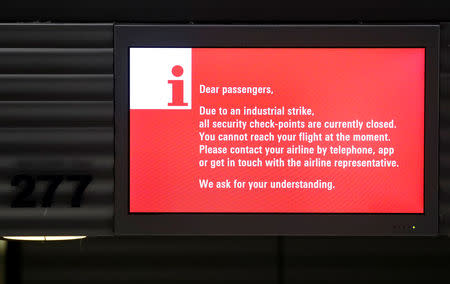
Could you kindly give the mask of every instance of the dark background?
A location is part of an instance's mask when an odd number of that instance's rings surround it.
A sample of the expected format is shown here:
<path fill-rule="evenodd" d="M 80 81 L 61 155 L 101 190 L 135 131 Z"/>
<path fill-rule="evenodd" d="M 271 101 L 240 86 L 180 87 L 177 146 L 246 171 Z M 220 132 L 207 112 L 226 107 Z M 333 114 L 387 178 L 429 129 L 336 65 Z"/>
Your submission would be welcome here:
<path fill-rule="evenodd" d="M 441 0 L 433 1 L 423 0 L 419 1 L 371 0 L 364 1 L 346 0 L 337 1 L 327 0 L 308 1 L 228 0 L 219 0 L 215 1 L 201 0 L 129 0 L 125 1 L 91 0 L 65 1 L 43 0 L 35 1 L 24 0 L 20 1 L 3 1 L 0 10 L 0 22 L 26 22 L 30 21 L 51 22 L 154 22 L 175 23 L 244 23 L 248 22 L 257 23 L 329 23 L 338 22 L 342 23 L 409 22 L 440 22 L 449 20 L 449 11 L 450 3 Z"/>
<path fill-rule="evenodd" d="M 450 244 L 449 239 L 395 238 L 322 238 L 258 237 L 153 237 L 151 238 L 124 238 L 120 239 L 104 238 L 86 239 L 82 241 L 52 242 L 43 243 L 29 242 L 9 244 L 8 275 L 14 273 L 9 283 L 18 283 L 19 276 L 23 283 L 187 283 L 359 283 L 448 283 Z"/>
<path fill-rule="evenodd" d="M 56 242 L 8 242 L 6 259 L 6 277 L 9 283 L 292 283 L 316 283 L 447 282 L 450 277 L 450 241 L 448 237 L 450 218 L 450 151 L 449 52 L 450 32 L 446 22 L 450 21 L 450 3 L 446 1 L 225 1 L 144 1 L 140 0 L 116 1 L 53 1 L 3 1 L 0 5 L 0 23 L 110 23 L 104 27 L 55 26 L 49 29 L 30 25 L 15 30 L 8 26 L 0 26 L 0 186 L 7 189 L 10 176 L 19 170 L 36 171 L 88 171 L 94 175 L 96 183 L 86 192 L 86 206 L 80 212 L 57 208 L 36 215 L 31 211 L 12 216 L 8 205 L 10 191 L 0 191 L 0 228 L 13 232 L 20 228 L 40 230 L 62 227 L 81 233 L 88 232 L 94 235 L 111 235 L 113 226 L 112 188 L 113 174 L 113 105 L 112 22 L 169 23 L 220 23 L 225 24 L 244 23 L 265 24 L 288 23 L 345 23 L 349 24 L 394 23 L 442 23 L 441 40 L 440 212 L 441 236 L 433 238 L 275 237 L 163 237 L 129 238 L 97 237 L 78 241 Z M 43 55 L 34 49 L 61 48 L 62 58 L 51 52 Z M 76 48 L 89 48 L 88 54 Z"/>

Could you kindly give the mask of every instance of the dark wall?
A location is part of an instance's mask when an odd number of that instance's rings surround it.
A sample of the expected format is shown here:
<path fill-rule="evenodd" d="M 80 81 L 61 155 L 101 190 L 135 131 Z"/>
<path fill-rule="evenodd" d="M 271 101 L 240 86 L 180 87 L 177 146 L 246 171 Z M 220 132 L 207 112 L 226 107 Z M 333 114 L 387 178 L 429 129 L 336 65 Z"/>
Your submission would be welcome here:
<path fill-rule="evenodd" d="M 283 0 L 273 1 L 263 0 L 259 1 L 251 0 L 244 1 L 234 0 L 219 0 L 215 1 L 205 0 L 130 0 L 126 1 L 92 0 L 63 1 L 47 0 L 34 1 L 29 0 L 22 1 L 3 1 L 0 10 L 0 22 L 46 21 L 59 22 L 167 22 L 186 23 L 190 22 L 201 23 L 207 22 L 212 23 L 261 22 L 267 23 L 284 22 L 306 23 L 357 22 L 438 22 L 450 20 L 449 9 L 450 3 L 444 0 L 432 1 L 423 0 L 417 1 L 400 1 L 378 0 L 365 1 L 347 0 L 335 1 L 331 0 L 313 1 L 289 1 Z"/>
<path fill-rule="evenodd" d="M 450 56 L 450 24 L 441 24 L 441 48 L 440 55 L 441 59 L 440 70 L 440 165 L 439 200 L 440 222 L 440 230 L 441 234 L 449 235 L 450 231 Z"/>
<path fill-rule="evenodd" d="M 418 238 L 309 238 L 271 237 L 155 237 L 151 238 L 96 238 L 79 241 L 10 243 L 10 267 L 17 268 L 9 270 L 10 283 L 106 283 L 110 284 L 123 283 L 302 283 L 306 284 L 319 283 L 438 283 L 448 282 L 450 267 L 450 242 L 446 239 Z"/>
<path fill-rule="evenodd" d="M 113 24 L 86 25 L 80 24 L 0 24 L 0 235 L 20 234 L 49 235 L 63 232 L 69 234 L 111 235 L 113 230 L 113 167 L 114 163 L 113 104 Z M 76 176 L 89 176 L 93 180 L 85 189 L 79 207 L 71 206 L 77 182 L 72 179 Z M 13 184 L 21 174 L 35 179 L 31 193 L 18 201 L 18 192 L 25 192 L 23 181 Z M 43 205 L 43 199 L 54 176 L 64 178 L 55 190 L 51 204 Z"/>
<path fill-rule="evenodd" d="M 10 283 L 265 283 L 326 283 L 433 282 L 446 282 L 450 268 L 450 241 L 446 238 L 361 238 L 211 237 L 158 237 L 154 238 L 97 238 L 68 242 L 30 243 L 10 242 L 8 249 L 8 278 Z M 79 22 L 226 23 L 434 23 L 450 21 L 450 1 L 248 1 L 165 1 L 131 0 L 126 1 L 88 0 L 69 1 L 3 1 L 0 8 L 0 22 Z M 101 181 L 94 191 L 87 191 L 102 209 L 92 214 L 69 217 L 78 222 L 76 226 L 81 231 L 87 228 L 110 235 L 113 210 L 109 205 L 112 197 L 112 153 L 110 149 L 112 141 L 112 97 L 101 91 L 109 88 L 107 83 L 92 93 L 81 91 L 74 96 L 84 83 L 80 82 L 75 88 L 66 88 L 59 94 L 45 94 L 39 87 L 13 95 L 2 93 L 0 105 L 4 122 L 13 119 L 7 115 L 11 104 L 20 104 L 24 116 L 13 118 L 14 127 L 1 130 L 15 132 L 27 128 L 37 128 L 31 131 L 41 131 L 43 127 L 59 127 L 62 135 L 53 137 L 61 140 L 80 131 L 95 141 L 83 141 L 77 145 L 68 144 L 58 150 L 46 145 L 48 152 L 63 154 L 71 148 L 87 150 L 86 161 L 93 161 Z M 450 169 L 450 111 L 449 66 L 445 60 L 441 65 L 441 108 L 440 209 L 442 233 L 448 234 L 450 225 L 450 179 L 447 174 Z M 102 49 L 107 54 L 112 45 L 112 37 L 99 42 L 86 40 L 85 33 L 78 34 L 74 31 L 72 39 L 65 38 L 66 34 L 48 37 L 47 41 L 39 39 L 31 46 L 33 32 L 25 36 L 12 39 L 0 33 L 1 46 L 9 48 L 24 48 L 18 56 L 34 56 L 30 47 L 47 48 L 61 48 L 82 60 L 87 60 L 76 48 L 91 48 L 94 53 Z M 68 101 L 74 101 L 63 117 L 69 117 L 71 113 L 89 111 L 80 104 L 89 105 L 96 102 L 104 105 L 104 116 L 98 117 L 92 125 L 80 123 L 75 127 L 71 124 L 83 117 L 75 115 L 66 120 L 54 121 L 39 120 L 49 112 L 42 111 L 40 116 L 27 121 L 23 119 L 33 114 L 25 108 L 31 104 L 47 106 L 53 102 L 68 106 Z M 0 50 L 0 74 L 16 74 L 11 77 L 0 75 L 3 88 L 20 77 L 24 80 L 20 88 L 26 88 L 34 77 L 42 78 L 32 64 L 19 66 L 7 65 L 11 50 Z M 43 73 L 93 74 L 106 80 L 104 74 L 112 74 L 112 66 L 93 64 L 90 69 L 79 61 L 67 62 L 71 67 L 58 69 L 59 60 L 45 66 L 50 68 Z M 448 26 L 442 26 L 441 56 L 448 58 L 450 40 Z M 3 138 L 1 146 L 12 154 L 21 147 L 27 150 L 28 139 L 22 139 L 22 144 L 13 145 Z M 10 226 L 21 223 L 5 215 L 2 224 L 10 219 Z M 9 175 L 14 174 L 12 167 L 3 168 Z M 90 130 L 100 131 L 92 137 L 87 135 Z M 48 226 L 61 215 L 55 213 L 55 219 L 49 218 Z M 93 38 L 102 38 L 101 32 Z M 58 77 L 49 75 L 49 81 Z M 8 185 L 8 181 L 2 181 L 2 185 Z M 70 227 L 74 227 L 74 223 L 66 223 Z M 37 166 L 30 162 L 30 168 Z M 76 155 L 77 160 L 84 157 Z"/>

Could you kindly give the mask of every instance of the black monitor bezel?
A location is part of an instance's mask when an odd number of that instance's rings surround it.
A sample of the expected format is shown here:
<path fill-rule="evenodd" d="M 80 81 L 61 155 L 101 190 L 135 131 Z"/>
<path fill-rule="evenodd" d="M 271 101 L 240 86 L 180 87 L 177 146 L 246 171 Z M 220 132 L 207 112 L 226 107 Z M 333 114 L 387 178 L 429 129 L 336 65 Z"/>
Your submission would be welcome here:
<path fill-rule="evenodd" d="M 438 231 L 438 160 L 439 100 L 439 25 L 133 25 L 123 24 L 115 26 L 114 34 L 115 42 L 114 56 L 115 74 L 115 235 L 350 235 L 436 235 Z M 425 47 L 425 99 L 424 172 L 424 214 L 416 214 L 320 213 L 144 213 L 129 213 L 129 47 L 328 47 Z"/>

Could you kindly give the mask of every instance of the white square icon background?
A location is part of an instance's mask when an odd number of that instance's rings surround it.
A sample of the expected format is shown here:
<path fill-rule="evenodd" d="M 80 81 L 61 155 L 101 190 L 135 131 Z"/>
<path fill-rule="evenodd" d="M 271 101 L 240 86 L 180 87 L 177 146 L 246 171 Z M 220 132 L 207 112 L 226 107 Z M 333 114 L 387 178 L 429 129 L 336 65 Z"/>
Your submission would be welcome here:
<path fill-rule="evenodd" d="M 130 87 L 129 91 L 130 97 L 130 109 L 192 109 L 192 48 L 130 48 L 130 56 L 129 60 L 130 68 Z M 168 81 L 171 80 L 183 80 L 183 102 L 187 103 L 187 106 L 168 106 L 172 101 L 172 85 Z M 172 68 L 178 65 L 183 68 L 183 74 L 177 77 L 172 72 Z"/>

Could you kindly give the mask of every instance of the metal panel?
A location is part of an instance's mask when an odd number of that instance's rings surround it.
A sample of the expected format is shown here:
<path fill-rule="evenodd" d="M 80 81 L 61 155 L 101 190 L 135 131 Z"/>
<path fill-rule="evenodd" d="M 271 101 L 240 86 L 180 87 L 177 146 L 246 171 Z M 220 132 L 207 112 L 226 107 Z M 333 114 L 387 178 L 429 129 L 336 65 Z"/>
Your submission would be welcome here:
<path fill-rule="evenodd" d="M 449 20 L 449 1 L 442 0 L 438 1 L 394 1 L 390 0 L 364 1 L 347 0 L 337 1 L 330 0 L 314 1 L 274 1 L 262 0 L 258 1 L 224 0 L 211 1 L 199 0 L 168 0 L 138 1 L 84 0 L 59 2 L 44 0 L 38 1 L 24 0 L 22 1 L 3 1 L 0 11 L 0 20 L 8 22 L 27 21 L 86 22 L 128 22 L 141 23 L 149 22 L 158 23 L 187 23 L 191 22 L 200 23 L 250 23 L 254 22 L 265 23 L 307 23 L 323 23 L 350 22 L 354 23 L 369 22 L 388 22 L 392 23 L 409 22 L 444 21 Z"/>
<path fill-rule="evenodd" d="M 440 62 L 440 152 L 439 197 L 439 204 L 440 220 L 439 229 L 441 234 L 450 234 L 450 87 L 450 23 L 443 23 L 441 26 L 441 39 Z"/>
<path fill-rule="evenodd" d="M 68 234 L 111 235 L 113 230 L 113 166 L 114 162 L 113 143 L 113 24 L 0 24 L 0 31 L 0 235 Z M 34 207 L 11 207 L 14 200 L 22 190 L 23 183 L 13 186 L 11 181 L 19 174 L 31 176 L 36 182 L 35 190 L 23 200 L 34 201 Z M 56 189 L 51 207 L 43 207 L 42 199 L 49 189 L 50 181 L 38 179 L 43 175 L 62 175 L 63 181 Z M 70 180 L 75 175 L 88 175 L 93 178 L 82 195 L 80 207 L 75 207 L 71 201 L 76 190 L 77 180 Z"/>
<path fill-rule="evenodd" d="M 287 284 L 296 283 L 308 284 L 325 283 L 440 283 L 448 281 L 450 247 L 447 239 L 433 238 L 307 238 L 286 238 L 283 246 L 284 252 L 283 283 Z"/>
<path fill-rule="evenodd" d="M 110 284 L 129 283 L 277 283 L 277 246 L 275 238 L 253 237 L 249 238 L 235 237 L 154 237 L 150 238 L 96 238 L 79 241 L 39 243 L 34 242 L 22 243 L 21 252 L 22 261 L 21 266 L 22 276 L 22 283 L 106 283 Z"/>

